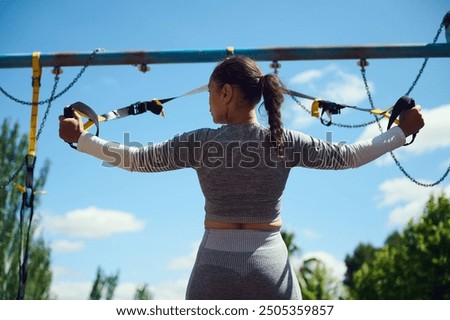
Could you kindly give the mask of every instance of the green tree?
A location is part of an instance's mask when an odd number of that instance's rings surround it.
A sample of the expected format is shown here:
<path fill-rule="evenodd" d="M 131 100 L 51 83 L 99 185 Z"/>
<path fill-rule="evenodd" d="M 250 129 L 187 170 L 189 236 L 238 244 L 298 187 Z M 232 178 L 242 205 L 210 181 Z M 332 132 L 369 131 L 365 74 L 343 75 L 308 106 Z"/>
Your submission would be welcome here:
<path fill-rule="evenodd" d="M 395 248 L 400 248 L 402 244 L 402 236 L 398 231 L 394 231 L 393 233 L 389 235 L 387 239 L 385 241 L 385 245 L 388 245 Z"/>
<path fill-rule="evenodd" d="M 98 267 L 95 280 L 94 281 L 89 298 L 91 300 L 100 300 L 103 298 L 107 300 L 113 300 L 114 292 L 117 286 L 119 277 L 119 271 L 114 275 L 106 275 L 102 268 Z"/>
<path fill-rule="evenodd" d="M 134 300 L 152 300 L 153 298 L 153 294 L 149 291 L 148 286 L 149 285 L 145 284 L 141 287 L 137 286 L 134 298 Z"/>
<path fill-rule="evenodd" d="M 302 296 L 304 300 L 332 300 L 341 298 L 342 291 L 340 282 L 332 276 L 322 261 L 316 258 L 311 258 L 303 261 L 303 263 L 297 276 L 302 292 Z"/>
<path fill-rule="evenodd" d="M 296 275 L 301 289 L 303 299 L 308 300 L 323 300 L 338 299 L 341 291 L 339 281 L 338 281 L 332 277 L 323 262 L 316 258 L 312 258 L 303 261 L 303 263 Z M 289 257 L 291 257 L 300 252 L 300 248 L 294 243 L 295 234 L 290 232 L 282 231 L 281 234 L 287 248 Z"/>
<path fill-rule="evenodd" d="M 450 258 L 449 254 L 450 242 L 450 200 L 443 194 L 436 199 L 432 196 L 427 203 L 423 215 L 417 223 L 410 221 L 404 231 L 394 241 L 392 239 L 376 252 L 372 262 L 364 264 L 353 276 L 354 286 L 351 290 L 352 297 L 358 299 L 450 299 Z"/>
<path fill-rule="evenodd" d="M 352 255 L 347 255 L 345 259 L 345 263 L 347 268 L 343 283 L 347 289 L 351 292 L 354 286 L 353 277 L 354 273 L 362 268 L 363 264 L 370 264 L 374 260 L 376 252 L 380 250 L 380 248 L 375 248 L 372 244 L 368 243 L 360 243 L 355 249 Z M 402 238 L 401 234 L 397 231 L 395 231 L 389 235 L 385 241 L 385 245 L 388 245 L 395 248 L 399 248 L 401 246 Z"/>
<path fill-rule="evenodd" d="M 100 299 L 112 300 L 114 296 L 115 290 L 117 286 L 119 278 L 119 273 L 107 275 L 99 265 L 96 273 L 96 277 L 93 283 L 91 291 L 89 296 L 89 300 L 102 300 Z M 134 297 L 134 300 L 153 300 L 153 294 L 149 290 L 147 284 L 143 284 L 142 287 L 137 286 Z"/>
<path fill-rule="evenodd" d="M 300 248 L 295 244 L 293 240 L 295 236 L 295 234 L 290 232 L 285 231 L 281 231 L 281 235 L 284 242 L 287 248 L 288 252 L 288 256 L 290 257 L 299 252 L 300 252 Z"/>
<path fill-rule="evenodd" d="M 18 294 L 19 280 L 19 260 L 20 244 L 19 213 L 22 197 L 22 193 L 12 183 L 6 184 L 8 178 L 12 176 L 22 164 L 27 153 L 27 136 L 20 134 L 18 123 L 11 126 L 8 120 L 4 120 L 1 126 L 0 137 L 0 175 L 1 179 L 0 198 L 0 299 L 16 299 Z M 25 299 L 48 299 L 50 295 L 50 288 L 52 277 L 50 265 L 50 250 L 41 236 L 36 235 L 36 219 L 34 219 L 30 235 L 30 253 L 28 263 L 28 274 L 25 293 Z M 35 174 L 34 185 L 34 190 L 43 190 L 49 169 L 49 162 L 46 160 L 39 174 Z M 23 186 L 25 179 L 25 170 L 21 170 L 13 181 Z M 34 206 L 39 205 L 40 195 L 38 192 L 35 196 Z"/>
<path fill-rule="evenodd" d="M 375 256 L 376 248 L 370 244 L 360 243 L 354 251 L 352 255 L 346 255 L 345 262 L 347 269 L 344 280 L 345 285 L 351 288 L 354 286 L 353 279 L 353 274 L 362 267 L 365 263 L 369 263 L 373 260 Z"/>

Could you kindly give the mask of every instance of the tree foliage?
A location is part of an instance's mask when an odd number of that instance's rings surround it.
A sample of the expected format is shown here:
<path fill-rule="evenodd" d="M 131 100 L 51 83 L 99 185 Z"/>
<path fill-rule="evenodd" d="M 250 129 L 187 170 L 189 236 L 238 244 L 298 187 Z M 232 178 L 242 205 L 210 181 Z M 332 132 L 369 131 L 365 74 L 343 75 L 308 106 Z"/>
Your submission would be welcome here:
<path fill-rule="evenodd" d="M 296 274 L 301 290 L 303 299 L 308 300 L 327 300 L 340 298 L 341 289 L 341 285 L 338 280 L 334 279 L 329 270 L 328 270 L 323 262 L 316 258 L 311 258 L 303 261 L 302 265 Z M 281 234 L 287 248 L 289 257 L 291 257 L 300 252 L 300 248 L 294 243 L 295 234 L 291 232 L 282 231 Z"/>
<path fill-rule="evenodd" d="M 345 259 L 345 263 L 347 267 L 347 269 L 344 280 L 344 284 L 350 287 L 354 287 L 353 278 L 353 274 L 362 267 L 364 263 L 368 263 L 372 262 L 375 256 L 376 249 L 373 245 L 369 244 L 360 243 L 355 249 L 352 256 L 347 255 Z"/>
<path fill-rule="evenodd" d="M 150 291 L 147 284 L 143 284 L 140 288 L 139 285 L 136 289 L 135 295 L 134 296 L 134 300 L 151 300 L 153 299 L 153 295 Z"/>
<path fill-rule="evenodd" d="M 300 252 L 300 248 L 294 243 L 294 239 L 295 235 L 294 233 L 285 231 L 281 231 L 281 235 L 284 242 L 288 251 L 288 256 L 292 256 L 297 253 Z"/>
<path fill-rule="evenodd" d="M 330 300 L 339 299 L 341 290 L 340 289 L 341 285 L 339 281 L 333 277 L 323 262 L 316 258 L 311 258 L 303 261 L 303 263 L 297 276 L 302 292 L 302 298 L 305 300 Z"/>
<path fill-rule="evenodd" d="M 89 300 L 99 300 L 103 299 L 107 300 L 111 300 L 114 298 L 114 294 L 118 284 L 119 278 L 119 273 L 107 275 L 99 265 L 97 270 L 96 277 L 93 283 L 91 291 L 89 296 Z M 137 286 L 134 296 L 134 300 L 152 300 L 154 295 L 150 292 L 147 284 L 143 284 L 141 287 Z"/>
<path fill-rule="evenodd" d="M 27 136 L 20 134 L 18 123 L 11 126 L 8 120 L 4 120 L 1 126 L 0 133 L 0 184 L 5 187 L 0 188 L 0 299 L 16 299 L 18 294 L 19 280 L 20 238 L 19 215 L 22 193 L 11 183 L 4 185 L 23 163 L 27 150 Z M 48 299 L 50 295 L 50 288 L 52 277 L 50 265 L 50 250 L 41 236 L 36 237 L 36 221 L 31 227 L 30 240 L 30 254 L 28 262 L 28 276 L 26 284 L 25 299 Z M 34 184 L 35 190 L 43 190 L 49 169 L 49 162 L 46 161 L 39 173 L 35 173 Z M 25 170 L 21 170 L 13 181 L 23 186 L 25 179 Z M 34 206 L 38 205 L 40 196 L 38 192 L 35 196 Z M 29 221 L 27 216 L 24 221 Z"/>
<path fill-rule="evenodd" d="M 98 267 L 95 280 L 94 281 L 89 298 L 91 300 L 102 300 L 100 299 L 113 300 L 114 292 L 117 286 L 119 277 L 119 271 L 115 274 L 108 275 L 107 276 L 100 266 Z"/>
<path fill-rule="evenodd" d="M 376 251 L 373 260 L 365 262 L 353 275 L 354 286 L 350 288 L 351 296 L 356 299 L 450 299 L 450 200 L 443 194 L 437 198 L 431 197 L 427 203 L 423 214 L 418 222 L 411 221 L 402 233 L 389 237 L 384 246 Z"/>

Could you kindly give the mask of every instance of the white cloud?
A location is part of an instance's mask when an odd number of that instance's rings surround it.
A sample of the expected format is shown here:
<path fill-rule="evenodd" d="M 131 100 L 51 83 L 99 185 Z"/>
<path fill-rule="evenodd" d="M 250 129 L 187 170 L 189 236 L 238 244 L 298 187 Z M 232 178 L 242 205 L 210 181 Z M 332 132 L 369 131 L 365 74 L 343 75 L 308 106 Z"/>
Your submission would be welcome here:
<path fill-rule="evenodd" d="M 136 232 L 142 230 L 144 226 L 144 222 L 136 218 L 130 213 L 116 210 L 104 209 L 93 207 L 87 207 L 89 208 L 73 210 L 63 216 L 49 215 L 44 216 L 44 226 L 53 232 L 66 234 L 74 237 L 87 238 L 103 238 L 118 233 Z"/>
<path fill-rule="evenodd" d="M 303 93 L 340 103 L 351 104 L 358 104 L 367 98 L 366 90 L 360 76 L 346 71 L 334 64 L 332 64 L 320 69 L 311 69 L 300 73 L 291 78 L 289 82 L 293 85 L 302 85 L 302 89 Z M 372 92 L 374 92 L 374 83 L 368 82 Z"/>
<path fill-rule="evenodd" d="M 410 219 L 417 220 L 422 213 L 427 199 L 422 199 L 422 202 L 416 200 L 402 206 L 395 207 L 390 213 L 389 220 L 389 225 L 406 225 Z"/>
<path fill-rule="evenodd" d="M 191 247 L 191 251 L 186 255 L 179 257 L 176 258 L 170 261 L 168 267 L 171 270 L 190 270 L 193 268 L 197 254 L 198 249 L 200 244 L 200 241 L 197 242 L 192 244 Z"/>
<path fill-rule="evenodd" d="M 168 280 L 160 283 L 153 286 L 153 291 L 155 295 L 155 299 L 160 300 L 184 300 L 189 278 L 190 273 L 194 265 L 200 243 L 200 241 L 195 241 L 197 242 L 192 243 L 190 252 L 185 255 L 172 259 L 167 266 L 169 270 L 183 271 L 187 271 L 187 275 L 175 280 Z"/>
<path fill-rule="evenodd" d="M 318 120 L 313 117 L 297 104 L 295 102 L 294 104 L 290 104 L 284 107 L 283 114 L 283 123 L 289 123 L 289 127 L 294 128 L 300 129 L 304 129 L 308 127 L 312 124 Z M 306 108 L 310 108 L 310 105 L 307 105 Z"/>
<path fill-rule="evenodd" d="M 360 78 L 356 75 L 347 73 L 339 69 L 336 74 L 330 82 L 326 83 L 325 90 L 324 88 L 323 96 L 332 101 L 340 103 L 344 103 L 349 105 L 353 104 L 357 104 L 363 101 L 367 96 L 364 85 Z M 370 87 L 373 93 L 374 91 L 374 85 L 370 83 Z"/>
<path fill-rule="evenodd" d="M 153 286 L 153 291 L 155 295 L 155 300 L 184 300 L 187 286 L 189 278 L 181 278 L 176 280 L 169 280 Z"/>
<path fill-rule="evenodd" d="M 184 300 L 190 272 L 193 266 L 200 241 L 191 244 L 191 251 L 186 255 L 176 258 L 169 262 L 168 268 L 172 270 L 185 271 L 189 271 L 187 276 L 186 274 L 175 280 L 167 280 L 157 284 L 152 284 L 149 289 L 152 294 L 154 294 L 154 299 L 161 300 Z M 57 299 L 68 300 L 84 300 L 88 299 L 92 285 L 92 281 L 59 281 L 57 280 L 52 282 L 51 292 Z M 129 282 L 125 283 L 121 283 L 119 277 L 119 282 L 114 294 L 114 299 L 123 300 L 130 300 L 134 298 L 135 291 L 139 284 Z M 55 267 L 53 271 L 56 278 L 61 278 L 71 276 L 81 276 L 75 272 L 65 267 Z"/>
<path fill-rule="evenodd" d="M 420 217 L 427 201 L 432 194 L 437 195 L 443 192 L 450 195 L 450 184 L 443 188 L 438 186 L 425 189 L 423 187 L 413 184 L 406 177 L 385 180 L 379 187 L 381 194 L 381 199 L 378 200 L 381 207 L 393 207 L 390 213 L 388 223 L 391 227 L 397 225 L 403 226 L 407 224 L 411 219 L 415 220 Z"/>
<path fill-rule="evenodd" d="M 84 242 L 80 241 L 57 240 L 52 243 L 51 246 L 52 251 L 58 253 L 67 253 L 74 252 L 82 250 L 85 246 Z"/>
<path fill-rule="evenodd" d="M 52 264 L 52 271 L 53 279 L 61 277 L 68 277 L 79 276 L 79 272 L 72 269 L 68 268 L 64 266 L 53 266 Z"/>
<path fill-rule="evenodd" d="M 450 145 L 450 127 L 448 123 L 448 119 L 450 115 L 450 104 L 446 104 L 432 109 L 425 109 L 426 105 L 422 111 L 425 122 L 425 126 L 419 133 L 415 142 L 408 147 L 407 151 L 415 154 L 419 154 L 441 148 L 448 148 Z"/>
<path fill-rule="evenodd" d="M 81 282 L 63 281 L 53 281 L 51 287 L 51 293 L 56 299 L 63 300 L 84 300 L 88 299 L 90 292 L 92 288 L 92 282 L 85 281 Z"/>
<path fill-rule="evenodd" d="M 379 187 L 379 189 L 382 193 L 382 198 L 379 203 L 382 207 L 395 205 L 395 204 L 414 201 L 415 199 L 422 198 L 426 198 L 429 196 L 424 194 L 423 188 L 417 185 L 412 185 L 410 181 L 406 178 L 402 177 L 400 178 L 396 178 L 384 181 Z"/>
<path fill-rule="evenodd" d="M 309 229 L 305 229 L 301 230 L 301 235 L 305 238 L 311 240 L 317 239 L 321 237 L 320 236 L 316 231 Z"/>
<path fill-rule="evenodd" d="M 310 69 L 310 70 L 305 71 L 298 74 L 293 77 L 290 81 L 291 83 L 296 84 L 306 84 L 314 80 L 320 79 L 324 74 L 323 70 L 314 69 Z"/>
<path fill-rule="evenodd" d="M 127 282 L 129 283 L 121 283 L 119 282 L 114 292 L 113 300 L 131 300 L 133 299 L 137 289 L 139 285 L 135 283 Z M 153 293 L 151 289 L 148 290 L 152 293 Z M 119 280 L 120 282 L 120 277 Z"/>

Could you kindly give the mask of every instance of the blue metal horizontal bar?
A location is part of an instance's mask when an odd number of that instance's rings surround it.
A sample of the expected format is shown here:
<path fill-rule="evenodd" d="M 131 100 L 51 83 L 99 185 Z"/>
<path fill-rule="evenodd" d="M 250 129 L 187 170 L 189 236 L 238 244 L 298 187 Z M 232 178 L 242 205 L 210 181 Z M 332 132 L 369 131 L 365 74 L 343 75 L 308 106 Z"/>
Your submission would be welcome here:
<path fill-rule="evenodd" d="M 315 46 L 293 47 L 281 47 L 246 49 L 237 49 L 189 50 L 145 51 L 100 52 L 90 61 L 90 65 L 130 65 L 153 64 L 186 63 L 219 62 L 231 54 L 248 56 L 257 61 L 281 61 L 359 59 L 363 58 L 370 59 L 415 58 L 443 58 L 450 57 L 450 43 L 441 44 L 412 44 L 404 45 L 400 44 L 378 45 L 343 46 Z M 42 67 L 67 66 L 84 66 L 92 52 L 77 53 L 67 52 L 61 53 L 41 53 L 40 62 Z M 8 54 L 0 55 L 0 68 L 26 68 L 32 66 L 32 53 L 28 54 Z"/>

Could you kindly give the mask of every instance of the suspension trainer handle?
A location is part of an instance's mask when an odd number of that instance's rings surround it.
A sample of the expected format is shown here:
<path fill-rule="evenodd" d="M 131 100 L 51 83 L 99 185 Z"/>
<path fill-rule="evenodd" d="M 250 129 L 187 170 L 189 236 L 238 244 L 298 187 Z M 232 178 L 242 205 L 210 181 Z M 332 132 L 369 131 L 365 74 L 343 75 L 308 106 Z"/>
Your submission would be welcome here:
<path fill-rule="evenodd" d="M 71 107 L 70 105 L 64 108 L 63 116 L 66 118 L 75 118 L 75 113 L 73 107 Z M 78 148 L 72 143 L 67 142 L 71 148 L 76 149 Z"/>
<path fill-rule="evenodd" d="M 396 103 L 393 107 L 392 111 L 391 116 L 388 123 L 387 129 L 389 129 L 392 125 L 397 117 L 399 117 L 402 112 L 408 110 L 412 109 L 415 105 L 415 103 L 414 99 L 407 96 L 402 96 Z M 417 134 L 415 132 L 412 136 L 412 140 L 409 142 L 405 144 L 405 146 L 413 143 Z"/>
<path fill-rule="evenodd" d="M 90 120 L 88 121 L 91 122 L 96 126 L 96 134 L 94 135 L 98 136 L 99 134 L 99 118 L 96 112 L 91 108 L 85 104 L 81 102 L 76 102 L 64 108 L 63 114 L 65 118 L 75 118 L 75 111 L 76 111 Z M 71 148 L 76 149 L 78 148 L 72 143 L 68 143 Z M 87 126 L 85 123 L 85 128 L 86 130 Z"/>
<path fill-rule="evenodd" d="M 71 107 L 70 105 L 66 107 L 65 106 L 63 116 L 66 118 L 75 118 L 75 115 L 73 107 Z"/>

